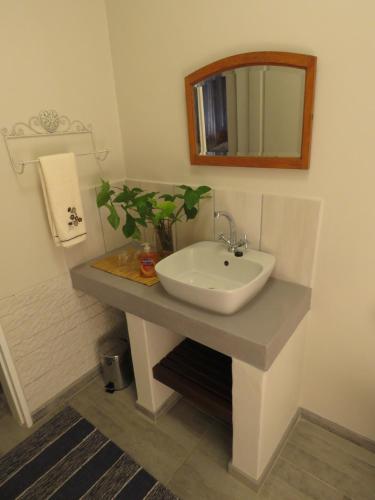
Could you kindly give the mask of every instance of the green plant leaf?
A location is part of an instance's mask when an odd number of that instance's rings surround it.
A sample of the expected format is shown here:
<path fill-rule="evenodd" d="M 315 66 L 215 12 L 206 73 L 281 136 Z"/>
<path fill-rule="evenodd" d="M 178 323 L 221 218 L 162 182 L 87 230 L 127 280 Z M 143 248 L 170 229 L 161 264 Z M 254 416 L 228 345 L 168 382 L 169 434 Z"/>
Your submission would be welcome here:
<path fill-rule="evenodd" d="M 137 224 L 143 225 L 142 226 L 147 228 L 147 223 L 145 219 L 143 218 L 139 218 L 135 219 Z"/>
<path fill-rule="evenodd" d="M 140 188 L 136 187 L 130 189 L 126 184 L 115 196 L 115 192 L 108 181 L 101 179 L 101 183 L 100 190 L 97 196 L 97 207 L 106 206 L 109 211 L 108 220 L 112 227 L 116 229 L 120 226 L 120 218 L 116 210 L 114 203 L 120 204 L 126 215 L 126 221 L 122 228 L 124 235 L 128 238 L 140 239 L 141 235 L 140 227 L 146 227 L 150 222 L 156 226 L 164 219 L 168 219 L 173 224 L 177 221 L 193 219 L 198 215 L 199 203 L 202 198 L 210 197 L 205 195 L 211 191 L 211 188 L 207 186 L 200 186 L 195 189 L 186 185 L 181 185 L 177 187 L 182 191 L 175 194 L 166 193 L 161 195 L 157 192 L 146 192 Z"/>
<path fill-rule="evenodd" d="M 204 186 L 199 186 L 196 190 L 200 197 L 205 194 L 211 191 L 211 188 L 203 185 Z"/>
<path fill-rule="evenodd" d="M 120 218 L 115 208 L 112 204 L 107 204 L 109 205 L 106 205 L 110 213 L 107 218 L 108 221 L 112 227 L 116 230 L 119 226 L 120 222 Z"/>
<path fill-rule="evenodd" d="M 153 208 L 157 206 L 156 197 L 155 199 L 156 192 L 149 192 L 151 193 L 146 193 L 136 197 L 133 200 L 133 208 L 139 215 L 143 219 L 151 220 Z"/>
<path fill-rule="evenodd" d="M 109 201 L 114 193 L 108 181 L 101 179 L 102 182 L 99 193 L 97 194 L 96 201 L 98 207 L 101 207 L 106 205 Z"/>
<path fill-rule="evenodd" d="M 136 212 L 137 210 L 141 218 L 144 218 L 149 210 L 147 200 L 145 199 L 141 199 L 143 200 L 137 200 L 136 205 Z"/>
<path fill-rule="evenodd" d="M 187 190 L 186 189 L 184 196 L 185 206 L 186 204 L 187 209 L 191 209 L 192 208 L 197 204 L 198 204 L 200 199 L 200 195 L 195 191 L 191 188 Z"/>
<path fill-rule="evenodd" d="M 134 201 L 134 210 L 137 211 L 141 218 L 146 218 L 152 211 L 152 207 L 153 209 L 152 203 L 146 198 L 141 198 L 143 199 L 138 199 Z"/>
<path fill-rule="evenodd" d="M 159 199 L 164 199 L 165 201 L 169 201 L 174 202 L 177 196 L 175 195 L 168 194 L 164 194 L 160 196 L 159 195 Z"/>
<path fill-rule="evenodd" d="M 184 207 L 184 211 L 186 215 L 187 220 L 192 219 L 194 219 L 198 213 L 198 209 L 196 207 L 188 208 L 185 204 Z"/>
<path fill-rule="evenodd" d="M 113 202 L 120 203 L 127 202 L 131 200 L 133 196 L 131 192 L 125 185 L 123 191 L 116 196 L 113 200 Z"/>
<path fill-rule="evenodd" d="M 126 221 L 124 226 L 123 227 L 123 231 L 124 235 L 128 238 L 133 237 L 134 233 L 135 233 L 137 228 L 135 219 L 128 213 L 126 215 Z"/>
<path fill-rule="evenodd" d="M 157 204 L 156 211 L 153 212 L 152 219 L 152 223 L 156 226 L 163 219 L 170 219 L 174 220 L 175 219 L 173 215 L 176 208 L 176 204 L 174 202 L 170 201 L 163 201 L 163 202 Z"/>
<path fill-rule="evenodd" d="M 173 215 L 173 213 L 176 208 L 176 204 L 172 201 L 165 201 L 161 203 L 159 203 L 157 208 L 159 209 L 162 215 L 162 218 L 169 218 L 172 213 Z"/>
<path fill-rule="evenodd" d="M 154 198 L 155 200 L 155 194 L 156 196 L 157 192 L 151 192 L 149 193 L 145 193 L 134 198 L 134 202 L 136 205 L 140 202 L 147 201 L 151 202 Z"/>

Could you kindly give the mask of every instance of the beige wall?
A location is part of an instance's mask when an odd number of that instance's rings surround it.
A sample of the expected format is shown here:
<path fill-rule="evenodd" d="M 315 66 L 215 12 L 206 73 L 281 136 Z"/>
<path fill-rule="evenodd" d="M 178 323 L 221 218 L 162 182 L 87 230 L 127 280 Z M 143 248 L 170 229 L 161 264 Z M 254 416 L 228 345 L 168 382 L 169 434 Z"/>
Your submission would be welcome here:
<path fill-rule="evenodd" d="M 323 198 L 325 205 L 312 311 L 307 341 L 303 403 L 305 407 L 375 440 L 375 363 L 374 306 L 375 252 L 373 188 L 375 184 L 375 172 L 373 164 L 373 132 L 375 70 L 368 62 L 372 60 L 374 49 L 373 24 L 375 5 L 369 0 L 364 0 L 359 8 L 352 1 L 296 0 L 277 1 L 236 0 L 232 2 L 207 0 L 162 0 L 157 2 L 106 0 L 124 147 L 129 177 L 173 182 L 208 183 L 216 187 L 246 188 L 252 191 Z M 197 68 L 219 58 L 236 53 L 257 50 L 283 50 L 315 54 L 318 58 L 318 69 L 311 166 L 309 172 L 191 166 L 189 161 L 183 77 Z"/>
<path fill-rule="evenodd" d="M 41 110 L 48 108 L 55 109 L 61 114 L 93 124 L 99 148 L 107 147 L 112 150 L 105 168 L 114 175 L 123 176 L 124 172 L 112 69 L 109 47 L 105 8 L 102 0 L 66 0 L 62 2 L 46 0 L 18 0 L 11 2 L 0 0 L 1 19 L 0 24 L 1 69 L 0 92 L 0 128 L 9 127 L 17 121 L 26 121 Z M 0 149 L 1 251 L 1 264 L 0 297 L 19 291 L 57 274 L 65 271 L 65 255 L 63 249 L 56 249 L 50 237 L 37 174 L 35 167 L 29 167 L 24 176 L 18 177 L 11 170 L 5 149 L 1 144 Z M 35 158 L 39 154 L 59 151 L 61 144 L 54 139 L 46 141 L 36 140 L 14 144 L 14 150 L 19 158 Z M 92 159 L 80 159 L 79 166 L 82 190 L 98 181 L 99 173 Z M 82 138 L 63 144 L 67 150 L 71 145 L 80 151 L 88 151 L 91 147 L 87 139 Z M 92 235 L 90 241 L 81 248 L 80 252 L 87 252 L 89 247 L 99 244 Z"/>
<path fill-rule="evenodd" d="M 99 338 L 119 322 L 117 314 L 99 305 L 94 300 L 72 290 L 67 272 L 69 266 L 103 252 L 103 239 L 92 186 L 98 182 L 99 172 L 95 162 L 89 158 L 77 160 L 86 220 L 89 234 L 86 242 L 69 250 L 55 247 L 50 234 L 36 167 L 30 166 L 20 178 L 11 169 L 2 139 L 0 145 L 0 257 L 0 320 L 13 355 L 31 410 L 35 409 L 97 364 L 96 345 Z M 93 125 L 96 135 L 98 148 L 109 147 L 111 153 L 104 168 L 108 176 L 119 178 L 125 175 L 104 0 L 16 0 L 11 2 L 0 0 L 0 38 L 1 68 L 0 91 L 0 128 L 12 126 L 15 122 L 26 121 L 42 109 L 51 108 L 64 115 Z M 13 150 L 18 159 L 31 159 L 43 154 L 66 150 L 87 151 L 92 148 L 87 138 L 53 139 L 13 142 Z"/>

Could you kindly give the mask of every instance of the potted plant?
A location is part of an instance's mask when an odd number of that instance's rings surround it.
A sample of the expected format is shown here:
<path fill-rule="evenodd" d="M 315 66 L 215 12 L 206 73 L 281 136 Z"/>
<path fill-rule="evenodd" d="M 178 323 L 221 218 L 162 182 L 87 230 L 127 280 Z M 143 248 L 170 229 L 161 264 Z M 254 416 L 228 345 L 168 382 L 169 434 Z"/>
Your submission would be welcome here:
<path fill-rule="evenodd" d="M 141 228 L 151 224 L 155 229 L 161 249 L 165 253 L 170 253 L 174 250 L 173 245 L 172 226 L 179 221 L 187 221 L 195 218 L 199 210 L 199 203 L 203 198 L 207 198 L 211 188 L 207 186 L 200 186 L 195 189 L 186 185 L 177 186 L 181 192 L 176 194 L 160 194 L 156 192 L 147 192 L 138 187 L 130 188 L 125 184 L 122 188 L 111 186 L 109 182 L 102 179 L 100 190 L 97 196 L 97 207 L 107 207 L 109 213 L 107 220 L 115 230 L 120 226 L 120 219 L 117 209 L 121 208 L 125 213 L 125 223 L 122 230 L 126 238 L 141 239 Z"/>

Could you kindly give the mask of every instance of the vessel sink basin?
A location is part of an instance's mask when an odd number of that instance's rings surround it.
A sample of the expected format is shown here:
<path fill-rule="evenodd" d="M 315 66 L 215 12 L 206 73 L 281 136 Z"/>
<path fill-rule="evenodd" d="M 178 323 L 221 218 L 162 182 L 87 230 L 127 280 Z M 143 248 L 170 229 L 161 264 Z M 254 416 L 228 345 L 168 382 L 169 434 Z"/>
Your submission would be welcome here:
<path fill-rule="evenodd" d="M 237 311 L 260 291 L 267 281 L 275 265 L 275 257 L 263 252 L 252 250 L 244 251 L 243 256 L 236 256 L 227 250 L 223 242 L 201 241 L 176 252 L 157 263 L 156 271 L 162 285 L 169 294 L 177 298 L 203 308 L 223 314 L 231 314 Z"/>

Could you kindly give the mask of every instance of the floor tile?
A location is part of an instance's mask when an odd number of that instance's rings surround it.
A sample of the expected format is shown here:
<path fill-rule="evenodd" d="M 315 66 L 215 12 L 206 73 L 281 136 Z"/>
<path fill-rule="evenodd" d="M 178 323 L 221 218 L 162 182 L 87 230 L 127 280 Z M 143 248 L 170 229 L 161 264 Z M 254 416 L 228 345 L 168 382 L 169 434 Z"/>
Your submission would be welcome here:
<path fill-rule="evenodd" d="M 137 397 L 135 384 L 133 383 L 128 387 L 123 390 L 117 391 L 112 394 L 105 391 L 104 383 L 102 377 L 100 376 L 95 378 L 93 382 L 86 387 L 83 393 L 90 396 L 95 399 L 96 404 L 99 404 L 115 400 L 135 412 L 135 404 Z"/>
<path fill-rule="evenodd" d="M 373 454 L 337 436 L 333 439 L 329 432 L 307 422 L 301 421 L 296 427 L 282 453 L 283 457 L 304 470 L 308 470 L 314 475 L 353 499 L 375 499 L 375 467 Z"/>
<path fill-rule="evenodd" d="M 0 419 L 0 430 L 1 434 L 0 445 L 0 455 L 7 453 L 11 449 L 19 442 L 24 439 L 29 435 L 28 430 L 17 425 L 11 414 L 4 414 Z"/>
<path fill-rule="evenodd" d="M 375 454 L 316 425 L 303 419 L 298 422 L 267 479 L 257 494 L 226 471 L 231 455 L 232 438 L 230 428 L 205 414 L 183 398 L 155 424 L 135 408 L 136 392 L 135 385 L 111 395 L 105 392 L 102 379 L 98 377 L 67 401 L 104 434 L 127 452 L 159 480 L 168 485 L 171 490 L 183 500 L 312 500 L 360 500 L 375 499 Z M 61 409 L 64 401 L 49 407 L 50 413 L 37 422 L 31 430 L 19 426 L 9 413 L 0 417 L 0 455 L 8 451 L 29 435 Z"/>
<path fill-rule="evenodd" d="M 227 425 L 218 421 L 213 420 L 201 440 L 198 446 L 198 449 L 207 455 L 225 469 L 232 457 L 232 429 Z"/>
<path fill-rule="evenodd" d="M 89 421 L 96 427 L 105 435 L 109 438 L 113 440 L 119 433 L 123 432 L 123 426 L 117 424 L 114 420 L 110 418 L 107 412 L 93 403 L 90 399 L 82 395 L 78 400 L 72 399 L 71 406 L 75 409 L 85 418 Z"/>
<path fill-rule="evenodd" d="M 271 474 L 266 481 L 259 492 L 257 496 L 257 500 L 311 500 L 311 496 L 295 488 L 290 484 L 281 478 L 277 477 L 275 474 Z"/>
<path fill-rule="evenodd" d="M 337 435 L 332 432 L 302 418 L 298 423 L 290 437 L 290 441 L 309 441 L 311 445 L 315 441 L 318 443 L 323 440 L 338 452 L 342 452 L 351 455 L 359 460 L 375 466 L 375 454 L 367 449 Z"/>
<path fill-rule="evenodd" d="M 207 430 L 214 424 L 214 419 L 204 413 L 184 399 L 180 399 L 177 403 L 169 412 L 158 419 L 155 425 L 159 429 L 173 438 L 187 450 L 191 451 L 198 443 Z"/>
<path fill-rule="evenodd" d="M 254 492 L 227 472 L 226 468 L 214 461 L 206 454 L 200 450 L 195 450 L 184 464 L 174 475 L 168 486 L 173 492 L 184 500 L 251 500 L 257 498 Z"/>
<path fill-rule="evenodd" d="M 18 444 L 29 436 L 54 415 L 54 413 L 51 413 L 36 422 L 33 427 L 29 429 L 25 427 L 19 425 L 10 413 L 9 413 L 0 418 L 0 456 L 6 453 Z M 56 410 L 58 411 L 62 408 L 60 407 Z"/>
<path fill-rule="evenodd" d="M 78 397 L 73 399 L 72 404 L 81 414 L 95 425 L 104 433 L 142 465 L 151 473 L 164 483 L 170 480 L 173 474 L 182 464 L 186 459 L 191 450 L 190 446 L 187 448 L 173 437 L 173 432 L 169 434 L 158 427 L 134 408 L 134 403 L 131 409 L 125 402 L 125 395 L 120 399 L 117 394 L 98 397 L 92 387 Z M 94 415 L 96 410 L 101 416 Z M 81 402 L 86 398 L 86 403 Z M 128 389 L 120 392 L 125 393 Z"/>
<path fill-rule="evenodd" d="M 343 500 L 343 494 L 328 484 L 321 481 L 308 472 L 302 470 L 293 464 L 283 459 L 279 458 L 276 463 L 270 475 L 280 478 L 290 486 L 291 486 L 302 494 L 316 500 Z"/>

